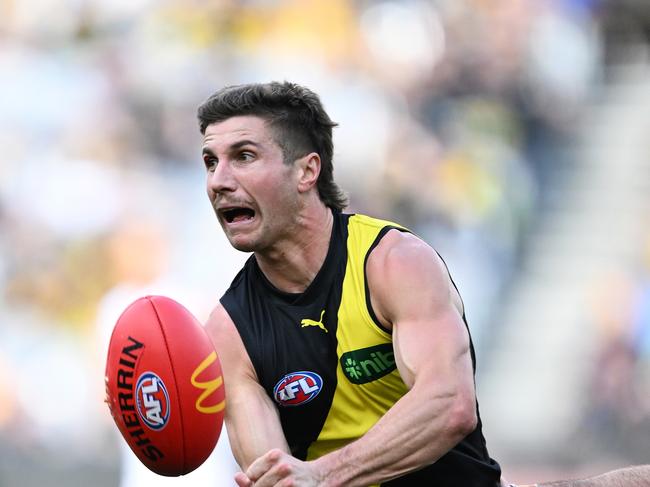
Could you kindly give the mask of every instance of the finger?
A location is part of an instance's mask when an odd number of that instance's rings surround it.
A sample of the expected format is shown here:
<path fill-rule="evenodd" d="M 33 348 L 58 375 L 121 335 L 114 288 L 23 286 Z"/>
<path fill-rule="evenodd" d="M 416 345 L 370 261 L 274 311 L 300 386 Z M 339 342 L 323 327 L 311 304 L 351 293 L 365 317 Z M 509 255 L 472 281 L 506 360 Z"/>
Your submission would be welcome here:
<path fill-rule="evenodd" d="M 290 479 L 287 478 L 291 476 L 292 469 L 290 465 L 281 460 L 276 464 L 270 467 L 268 471 L 263 474 L 260 478 L 255 480 L 254 487 L 279 487 L 285 485 L 291 485 Z"/>
<path fill-rule="evenodd" d="M 240 472 L 235 475 L 234 479 L 238 487 L 252 487 L 253 485 L 253 481 L 245 474 L 241 472 Z"/>
<path fill-rule="evenodd" d="M 278 463 L 284 454 L 281 450 L 273 449 L 268 452 L 254 461 L 249 467 L 246 472 L 246 476 L 251 480 L 255 482 L 261 478 L 266 473 L 277 463 Z"/>

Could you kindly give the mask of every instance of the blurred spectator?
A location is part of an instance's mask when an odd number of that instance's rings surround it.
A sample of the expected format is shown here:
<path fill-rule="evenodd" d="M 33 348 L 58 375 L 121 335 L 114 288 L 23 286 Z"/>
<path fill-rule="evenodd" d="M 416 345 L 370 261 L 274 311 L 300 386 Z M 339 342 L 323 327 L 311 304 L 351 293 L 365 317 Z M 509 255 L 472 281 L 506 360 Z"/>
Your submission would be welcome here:
<path fill-rule="evenodd" d="M 598 287 L 593 298 L 593 316 L 596 325 L 594 329 L 598 336 L 590 383 L 586 389 L 584 421 L 574 433 L 583 451 L 589 451 L 591 457 L 610 458 L 622 457 L 632 462 L 643 463 L 650 444 L 650 403 L 648 399 L 650 380 L 646 343 L 649 324 L 647 311 L 649 307 L 648 275 L 646 267 L 641 282 L 630 276 L 613 274 L 607 275 L 597 281 Z"/>

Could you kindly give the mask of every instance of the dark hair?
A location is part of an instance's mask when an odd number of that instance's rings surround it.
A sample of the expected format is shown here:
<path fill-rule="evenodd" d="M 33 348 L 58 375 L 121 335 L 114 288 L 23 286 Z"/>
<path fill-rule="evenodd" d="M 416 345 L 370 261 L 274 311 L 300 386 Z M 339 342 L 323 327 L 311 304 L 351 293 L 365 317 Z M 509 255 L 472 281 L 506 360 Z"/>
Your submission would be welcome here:
<path fill-rule="evenodd" d="M 274 132 L 276 141 L 282 150 L 285 163 L 289 164 L 312 151 L 319 154 L 321 161 L 321 169 L 317 184 L 320 199 L 329 207 L 340 210 L 347 206 L 347 197 L 333 180 L 333 153 L 332 130 L 337 124 L 331 120 L 325 111 L 318 96 L 310 90 L 299 85 L 285 81 L 281 83 L 277 82 L 229 86 L 219 90 L 209 97 L 198 109 L 198 117 L 201 133 L 204 134 L 208 125 L 220 122 L 235 116 L 246 115 L 256 115 L 266 120 Z"/>

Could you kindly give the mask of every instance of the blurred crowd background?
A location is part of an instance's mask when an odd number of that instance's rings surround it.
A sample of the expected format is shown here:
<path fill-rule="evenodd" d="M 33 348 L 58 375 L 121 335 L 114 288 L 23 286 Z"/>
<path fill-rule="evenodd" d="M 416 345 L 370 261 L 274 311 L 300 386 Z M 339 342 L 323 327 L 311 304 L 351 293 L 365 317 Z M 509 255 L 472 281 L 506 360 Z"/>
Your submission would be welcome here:
<path fill-rule="evenodd" d="M 335 122 L 335 177 L 350 194 L 351 210 L 395 220 L 412 228 L 443 255 L 463 296 L 478 355 L 477 386 L 488 446 L 512 480 L 521 482 L 598 472 L 605 468 L 650 461 L 650 3 L 641 0 L 0 0 L 0 486 L 75 485 L 117 486 L 124 467 L 114 426 L 103 401 L 103 369 L 108 337 L 117 316 L 132 299 L 146 293 L 175 296 L 203 321 L 246 257 L 228 247 L 206 198 L 195 108 L 216 89 L 228 84 L 291 79 L 315 90 Z"/>

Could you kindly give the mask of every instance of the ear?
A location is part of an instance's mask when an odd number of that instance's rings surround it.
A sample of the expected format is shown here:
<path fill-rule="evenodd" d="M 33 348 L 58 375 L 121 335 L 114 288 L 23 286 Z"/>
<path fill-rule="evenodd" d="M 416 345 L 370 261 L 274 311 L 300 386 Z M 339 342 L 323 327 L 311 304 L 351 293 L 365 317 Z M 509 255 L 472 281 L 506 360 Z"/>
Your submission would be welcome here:
<path fill-rule="evenodd" d="M 295 161 L 298 167 L 298 188 L 299 192 L 303 193 L 308 191 L 312 188 L 316 186 L 321 168 L 321 162 L 320 157 L 317 153 L 313 152 Z"/>

